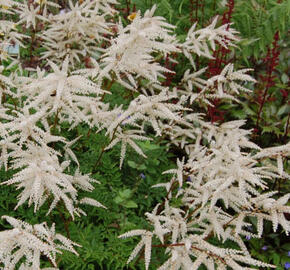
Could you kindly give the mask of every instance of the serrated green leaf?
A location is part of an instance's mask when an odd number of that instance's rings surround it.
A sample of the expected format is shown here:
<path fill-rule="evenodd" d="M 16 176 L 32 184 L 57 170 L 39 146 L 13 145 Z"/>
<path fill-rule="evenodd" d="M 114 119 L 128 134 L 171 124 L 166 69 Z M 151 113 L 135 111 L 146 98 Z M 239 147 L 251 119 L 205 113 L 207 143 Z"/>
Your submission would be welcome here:
<path fill-rule="evenodd" d="M 119 197 L 121 196 L 117 196 L 114 198 L 114 202 L 118 204 L 122 203 L 124 200 L 124 198 Z"/>
<path fill-rule="evenodd" d="M 132 194 L 132 190 L 128 189 L 124 189 L 126 190 L 119 191 L 119 196 L 124 199 L 126 199 L 130 198 Z"/>
<path fill-rule="evenodd" d="M 244 110 L 236 110 L 238 111 L 233 111 L 231 112 L 233 116 L 239 119 L 245 119 L 247 114 L 246 113 Z"/>
<path fill-rule="evenodd" d="M 137 169 L 137 170 L 142 171 L 146 169 L 146 165 L 144 164 L 142 164 L 138 166 Z"/>
<path fill-rule="evenodd" d="M 137 208 L 138 206 L 134 201 L 130 200 L 128 201 L 127 201 L 121 204 L 125 207 L 128 208 Z"/>
<path fill-rule="evenodd" d="M 246 105 L 243 106 L 243 107 L 245 111 L 248 115 L 256 115 L 256 113 L 250 108 Z"/>
<path fill-rule="evenodd" d="M 278 254 L 274 253 L 271 255 L 271 256 L 273 260 L 273 264 L 276 265 L 278 265 L 280 261 L 280 256 Z"/>
<path fill-rule="evenodd" d="M 133 169 L 137 168 L 137 164 L 133 161 L 128 161 L 128 165 L 132 168 L 135 168 Z"/>

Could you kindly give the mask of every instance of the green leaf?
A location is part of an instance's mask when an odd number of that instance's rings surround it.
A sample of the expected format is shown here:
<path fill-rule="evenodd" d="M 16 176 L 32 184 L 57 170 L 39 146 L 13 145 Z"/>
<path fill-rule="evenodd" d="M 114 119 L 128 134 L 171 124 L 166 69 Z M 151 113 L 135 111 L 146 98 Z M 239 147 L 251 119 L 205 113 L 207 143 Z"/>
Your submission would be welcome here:
<path fill-rule="evenodd" d="M 232 111 L 232 115 L 237 118 L 240 119 L 245 119 L 247 114 L 246 113 L 244 110 L 238 110 L 236 111 Z"/>
<path fill-rule="evenodd" d="M 146 169 L 146 165 L 144 164 L 142 164 L 138 166 L 137 169 L 137 170 L 141 170 L 142 171 Z"/>
<path fill-rule="evenodd" d="M 160 163 L 161 162 L 157 159 L 153 159 L 152 162 L 155 166 L 158 166 Z"/>
<path fill-rule="evenodd" d="M 88 264 L 87 269 L 90 270 L 94 270 L 95 268 L 93 264 Z"/>
<path fill-rule="evenodd" d="M 184 204 L 183 203 L 181 198 L 173 198 L 171 202 L 171 206 L 176 207 L 180 207 Z"/>
<path fill-rule="evenodd" d="M 256 115 L 256 113 L 250 108 L 246 105 L 243 106 L 243 107 L 245 111 L 248 115 Z"/>
<path fill-rule="evenodd" d="M 114 198 L 114 202 L 118 204 L 121 204 L 124 200 L 124 198 L 119 197 L 121 196 L 117 196 Z"/>
<path fill-rule="evenodd" d="M 161 3 L 161 4 L 160 8 L 164 7 L 164 9 L 168 11 L 169 15 L 169 21 L 171 24 L 173 10 L 170 4 L 167 0 L 162 0 Z"/>
<path fill-rule="evenodd" d="M 266 133 L 270 133 L 274 132 L 275 134 L 280 135 L 284 133 L 278 129 L 280 128 L 278 128 L 274 126 L 266 126 L 262 128 L 262 134 Z"/>
<path fill-rule="evenodd" d="M 143 142 L 138 142 L 138 143 L 142 149 L 149 150 L 155 150 L 160 148 L 159 145 L 155 145 L 151 143 L 149 142 L 151 141 L 147 141 Z"/>
<path fill-rule="evenodd" d="M 182 0 L 179 6 L 179 13 L 182 14 L 182 9 L 184 1 L 185 0 Z"/>
<path fill-rule="evenodd" d="M 138 206 L 134 201 L 130 200 L 128 201 L 127 201 L 121 204 L 125 207 L 128 208 L 137 208 Z"/>
<path fill-rule="evenodd" d="M 287 251 L 290 251 L 290 243 L 285 243 L 287 244 L 283 244 L 282 247 L 284 249 Z"/>
<path fill-rule="evenodd" d="M 137 164 L 133 161 L 128 161 L 128 165 L 132 168 L 135 168 L 133 169 L 137 168 Z"/>
<path fill-rule="evenodd" d="M 129 199 L 132 195 L 132 190 L 128 189 L 126 189 L 122 191 L 119 191 L 119 196 L 124 199 Z"/>
<path fill-rule="evenodd" d="M 278 265 L 280 261 L 280 256 L 278 254 L 274 253 L 271 255 L 271 256 L 273 260 L 273 264 L 276 265 Z"/>

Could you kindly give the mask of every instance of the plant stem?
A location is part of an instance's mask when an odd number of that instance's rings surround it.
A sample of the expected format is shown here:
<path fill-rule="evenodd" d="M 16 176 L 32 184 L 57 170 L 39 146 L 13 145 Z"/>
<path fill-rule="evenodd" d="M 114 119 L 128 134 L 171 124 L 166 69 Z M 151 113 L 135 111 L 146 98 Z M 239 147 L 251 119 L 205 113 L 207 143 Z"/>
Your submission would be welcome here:
<path fill-rule="evenodd" d="M 260 118 L 261 118 L 261 114 L 263 107 L 265 103 L 266 98 L 269 88 L 270 87 L 266 87 L 265 91 L 264 92 L 262 102 L 258 105 L 260 105 L 259 108 L 257 119 L 256 124 L 257 131 L 258 130 Z"/>
<path fill-rule="evenodd" d="M 56 126 L 58 122 L 58 116 L 61 109 L 58 109 L 54 119 L 54 123 L 52 129 L 55 133 L 56 130 Z"/>
<path fill-rule="evenodd" d="M 70 219 L 68 220 L 66 219 L 61 210 L 59 205 L 57 205 L 57 209 L 62 220 L 64 224 L 64 228 L 66 232 L 68 238 L 70 239 L 70 237 L 69 224 L 71 220 Z"/>
<path fill-rule="evenodd" d="M 106 85 L 105 90 L 108 91 L 110 90 L 115 81 L 115 78 L 114 78 Z M 108 93 L 104 93 L 101 98 L 101 101 L 103 101 L 105 97 L 105 95 Z"/>
<path fill-rule="evenodd" d="M 107 146 L 108 145 L 113 141 L 115 133 L 116 133 L 118 126 L 119 128 L 119 123 L 114 130 L 113 133 L 112 137 L 108 144 L 103 146 L 100 154 L 93 168 L 92 172 L 93 174 L 96 173 L 96 169 L 99 164 Z"/>
<path fill-rule="evenodd" d="M 170 192 L 176 187 L 177 184 L 178 186 L 178 181 L 174 181 L 171 185 L 170 189 L 168 191 L 165 199 L 162 203 L 161 206 L 160 204 L 156 212 L 156 215 L 159 215 L 162 210 L 162 209 L 164 206 L 166 201 L 168 200 Z"/>

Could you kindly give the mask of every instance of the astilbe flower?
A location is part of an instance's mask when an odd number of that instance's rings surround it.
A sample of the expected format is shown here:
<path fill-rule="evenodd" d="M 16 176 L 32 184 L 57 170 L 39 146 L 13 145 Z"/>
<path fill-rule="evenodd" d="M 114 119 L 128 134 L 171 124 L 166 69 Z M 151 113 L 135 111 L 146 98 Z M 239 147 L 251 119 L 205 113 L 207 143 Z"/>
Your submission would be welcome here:
<path fill-rule="evenodd" d="M 127 130 L 123 131 L 122 128 L 118 127 L 114 135 L 114 139 L 111 142 L 105 149 L 106 150 L 110 149 L 119 142 L 121 142 L 120 163 L 120 168 L 121 168 L 125 157 L 127 146 L 128 143 L 137 153 L 145 158 L 146 158 L 146 156 L 140 148 L 134 141 L 135 140 L 140 140 L 147 141 L 151 139 L 145 136 L 139 135 L 140 134 L 144 133 L 144 131 L 140 130 Z"/>
<path fill-rule="evenodd" d="M 100 129 L 107 129 L 107 134 L 111 140 L 104 150 L 108 150 L 121 141 L 120 166 L 121 168 L 125 157 L 127 144 L 128 144 L 139 154 L 144 157 L 146 157 L 138 145 L 133 140 L 150 140 L 152 139 L 145 134 L 144 127 L 145 123 L 151 125 L 156 133 L 156 136 L 160 136 L 163 129 L 164 129 L 166 120 L 173 120 L 177 122 L 184 123 L 179 114 L 181 111 L 186 110 L 184 107 L 178 104 L 172 104 L 167 101 L 177 96 L 169 92 L 166 89 L 157 95 L 151 96 L 139 95 L 136 99 L 132 100 L 127 109 L 125 111 L 121 106 L 110 111 L 102 111 L 97 116 L 101 122 Z"/>
<path fill-rule="evenodd" d="M 81 122 L 85 122 L 90 125 L 91 113 L 90 109 L 96 111 L 96 106 L 99 100 L 97 96 L 106 93 L 95 84 L 84 76 L 76 74 L 70 74 L 69 67 L 69 60 L 67 56 L 60 69 L 54 62 L 49 62 L 50 67 L 52 68 L 52 72 L 46 75 L 38 69 L 36 79 L 31 79 L 24 83 L 22 87 L 19 87 L 19 96 L 24 96 L 29 95 L 24 104 L 26 109 L 39 108 L 47 115 L 54 113 L 57 114 L 60 122 L 67 121 L 71 123 L 75 126 Z"/>
<path fill-rule="evenodd" d="M 41 147 L 45 149 L 49 143 L 53 143 L 58 142 L 67 143 L 64 137 L 52 135 L 50 131 L 50 127 L 46 118 L 44 117 L 47 107 L 43 107 L 39 112 L 32 113 L 26 108 L 21 109 L 17 110 L 12 106 L 6 107 L 0 107 L 1 119 L 6 121 L 0 124 L 0 143 L 1 147 L 0 162 L 0 166 L 4 165 L 5 169 L 8 170 L 8 161 L 16 157 L 21 151 L 27 147 L 27 144 L 32 143 L 36 146 Z M 52 150 L 48 146 L 49 152 Z"/>
<path fill-rule="evenodd" d="M 275 267 L 252 258 L 244 242 L 244 237 L 261 237 L 264 219 L 272 222 L 274 232 L 280 224 L 288 234 L 290 226 L 284 214 L 290 212 L 290 207 L 286 205 L 289 194 L 277 200 L 273 198 L 274 192 L 261 192 L 268 188 L 266 180 L 274 178 L 289 177 L 281 169 L 281 158 L 289 154 L 287 145 L 270 150 L 271 154 L 249 141 L 247 137 L 251 132 L 241 128 L 245 121 L 234 121 L 218 125 L 205 122 L 193 113 L 179 120 L 172 118 L 170 122 L 161 126 L 158 130 L 171 135 L 172 143 L 184 147 L 187 157 L 177 161 L 177 168 L 164 172 L 174 174 L 169 182 L 153 186 L 166 188 L 167 194 L 162 204 L 158 204 L 151 213 L 146 213 L 147 218 L 153 229 L 148 231 L 142 230 L 134 230 L 119 236 L 123 238 L 140 235 L 141 239 L 129 257 L 128 262 L 134 259 L 145 244 L 145 268 L 148 269 L 151 261 L 149 243 L 156 237 L 162 244 L 151 246 L 157 248 L 165 248 L 169 258 L 159 269 L 198 269 L 202 264 L 209 269 L 250 269 L 242 265 L 255 265 L 259 267 Z M 235 96 L 242 91 L 251 91 L 242 85 L 243 82 L 255 83 L 255 80 L 245 73 L 250 69 L 234 71 L 233 64 L 227 64 L 219 75 L 207 80 L 199 77 L 204 73 L 205 69 L 192 73 L 188 70 L 184 76 L 185 91 L 181 90 L 177 92 L 180 98 L 179 106 L 189 100 L 191 104 L 195 102 L 202 102 L 211 106 L 211 99 L 216 97 L 238 101 Z M 215 18 L 211 26 L 196 33 L 191 29 L 189 35 L 192 38 L 183 44 L 184 53 L 194 66 L 190 53 L 194 53 L 211 58 L 208 41 L 214 51 L 216 41 L 223 47 L 235 45 L 231 42 L 238 39 L 233 35 L 237 32 L 226 25 L 221 26 L 216 33 L 214 28 L 217 21 Z M 262 157 L 278 157 L 278 170 L 272 166 L 259 166 L 260 159 L 259 151 Z M 257 219 L 257 235 L 245 229 L 250 225 L 245 221 L 248 216 Z M 238 248 L 222 248 L 222 242 L 231 241 L 236 243 Z M 171 206 L 171 199 L 179 199 L 182 203 L 182 209 Z M 215 236 L 220 244 L 212 244 L 208 240 Z M 244 149 L 251 149 L 259 154 L 251 154 Z M 119 121 L 126 118 L 130 113 L 124 113 Z M 197 93 L 192 93 L 195 86 L 198 90 Z M 192 121 L 192 125 L 187 124 Z"/>
<path fill-rule="evenodd" d="M 46 223 L 31 225 L 27 223 L 8 216 L 2 216 L 8 223 L 14 227 L 13 229 L 2 231 L 0 233 L 0 240 L 1 244 L 0 251 L 0 265 L 4 266 L 3 270 L 14 270 L 16 266 L 24 257 L 26 262 L 22 262 L 19 269 L 40 269 L 40 256 L 45 256 L 56 268 L 56 254 L 61 252 L 61 250 L 67 250 L 77 255 L 78 255 L 74 247 L 79 245 L 65 237 L 55 232 L 55 227 L 54 223 L 50 228 Z M 55 269 L 53 268 L 43 268 L 46 269 Z"/>
<path fill-rule="evenodd" d="M 78 62 L 86 55 L 93 56 L 96 54 L 99 49 L 98 44 L 102 41 L 108 40 L 104 37 L 111 35 L 111 28 L 114 25 L 104 18 L 108 16 L 112 17 L 115 11 L 109 4 L 117 4 L 115 0 L 97 1 L 84 0 L 79 5 L 79 1 L 75 4 L 71 1 L 69 1 L 69 9 L 59 14 L 48 16 L 49 22 L 48 27 L 45 31 L 41 32 L 41 37 L 44 41 L 43 45 L 47 50 L 42 57 L 44 59 L 50 59 L 59 63 L 68 56 L 69 63 L 73 65 Z"/>
<path fill-rule="evenodd" d="M 15 112 L 16 117 L 7 114 L 5 109 L 2 119 L 8 119 L 7 123 L 1 124 L 0 135 L 1 154 L 0 157 L 0 166 L 4 165 L 5 169 L 12 168 L 21 170 L 15 174 L 12 178 L 2 183 L 7 185 L 16 184 L 18 189 L 23 188 L 23 190 L 19 196 L 19 200 L 16 208 L 28 200 L 29 206 L 34 203 L 34 211 L 37 211 L 46 200 L 52 195 L 54 198 L 50 206 L 49 212 L 56 206 L 59 201 L 63 201 L 66 207 L 72 216 L 86 213 L 77 206 L 80 204 L 89 204 L 99 207 L 103 207 L 99 202 L 88 198 L 78 199 L 77 189 L 91 192 L 94 188 L 91 183 L 99 182 L 85 175 L 83 175 L 77 170 L 74 176 L 68 174 L 64 172 L 70 163 L 69 160 L 59 163 L 58 158 L 62 154 L 47 145 L 51 143 L 61 142 L 65 145 L 64 150 L 68 158 L 70 158 L 79 165 L 78 160 L 70 148 L 76 139 L 71 142 L 67 142 L 66 139 L 60 136 L 55 136 L 50 133 L 50 128 L 42 111 L 30 115 L 29 110 L 24 110 L 23 114 L 20 112 Z M 37 126 L 41 123 L 42 127 Z"/>
<path fill-rule="evenodd" d="M 199 127 L 195 127 L 195 123 L 198 123 L 202 121 L 202 114 L 198 113 L 188 113 L 184 118 L 187 124 L 183 123 L 179 123 L 173 120 L 171 120 L 168 124 L 164 124 L 162 128 L 162 134 L 164 134 L 168 135 L 170 139 L 170 143 L 168 144 L 173 144 L 181 148 L 182 149 L 186 149 L 186 146 L 193 140 L 198 140 L 197 138 L 200 136 L 201 132 Z"/>
<path fill-rule="evenodd" d="M 169 259 L 159 269 L 196 269 L 203 264 L 209 269 L 215 270 L 215 264 L 219 265 L 218 269 L 225 269 L 227 265 L 233 269 L 249 269 L 243 267 L 241 263 L 263 267 L 275 267 L 251 258 L 246 246 L 243 241 L 243 237 L 261 237 L 263 230 L 263 220 L 270 220 L 273 224 L 273 230 L 276 231 L 279 223 L 288 234 L 290 226 L 283 213 L 290 213 L 290 207 L 286 205 L 289 199 L 290 193 L 277 200 L 273 198 L 274 192 L 260 193 L 257 188 L 267 189 L 265 179 L 279 176 L 273 168 L 259 167 L 254 155 L 249 154 L 242 149 L 251 148 L 259 152 L 260 148 L 247 139 L 248 131 L 241 129 L 242 121 L 234 121 L 223 124 L 219 127 L 215 125 L 208 125 L 208 130 L 204 129 L 203 136 L 211 143 L 207 146 L 202 146 L 196 142 L 189 152 L 187 161 L 178 161 L 178 168 L 165 173 L 173 173 L 174 177 L 168 183 L 155 185 L 155 187 L 165 186 L 168 193 L 163 205 L 157 205 L 152 213 L 145 213 L 154 230 L 145 233 L 160 240 L 161 244 L 155 247 L 160 248 L 167 248 Z M 215 236 L 222 242 L 229 240 L 235 242 L 239 248 L 228 249 L 212 244 L 207 240 Z M 250 232 L 246 229 L 249 224 L 244 220 L 248 216 L 255 217 L 258 223 L 257 227 L 258 233 L 256 234 Z M 170 206 L 170 198 L 179 198 L 182 202 L 183 210 Z M 131 254 L 130 260 L 136 257 L 141 248 L 139 244 Z M 126 237 L 138 235 L 135 230 L 119 236 Z M 181 188 L 176 193 L 172 187 L 178 183 Z M 145 263 L 147 270 L 150 259 L 147 254 Z M 231 209 L 235 213 L 230 214 L 225 210 Z M 189 176 L 192 181 L 184 181 Z"/>
<path fill-rule="evenodd" d="M 98 78 L 106 77 L 111 78 L 110 72 L 113 71 L 119 82 L 129 89 L 136 89 L 137 85 L 136 78 L 140 76 L 158 84 L 158 77 L 164 77 L 162 73 L 171 71 L 165 68 L 155 61 L 151 53 L 158 52 L 165 55 L 169 53 L 179 51 L 175 37 L 170 34 L 174 27 L 166 22 L 164 22 L 164 18 L 153 16 L 156 9 L 156 5 L 150 10 L 146 11 L 142 18 L 139 11 L 136 13 L 131 23 L 124 28 L 120 23 L 118 26 L 118 35 L 116 38 L 111 40 L 111 45 L 105 51 L 102 57 L 103 68 Z M 124 75 L 128 81 L 123 80 Z"/>
<path fill-rule="evenodd" d="M 0 133 L 3 138 L 6 138 L 6 142 L 14 143 L 16 147 L 20 147 L 25 143 L 30 140 L 37 142 L 40 146 L 53 142 L 60 141 L 64 142 L 64 138 L 57 136 L 52 135 L 50 132 L 48 123 L 44 117 L 45 111 L 41 111 L 31 114 L 27 108 L 23 108 L 23 111 L 9 110 L 12 111 L 14 115 L 6 113 L 7 119 L 9 119 L 9 122 L 2 124 L 2 133 Z M 42 124 L 42 128 L 36 125 L 40 122 Z M 44 109 L 48 109 L 45 106 Z"/>
<path fill-rule="evenodd" d="M 184 54 L 190 61 L 193 67 L 195 67 L 194 58 L 193 60 L 192 53 L 201 56 L 208 58 L 213 58 L 212 54 L 209 49 L 215 50 L 216 45 L 215 43 L 219 44 L 223 47 L 228 48 L 228 46 L 237 46 L 233 42 L 239 39 L 235 36 L 238 32 L 234 29 L 229 27 L 225 24 L 215 29 L 218 19 L 218 15 L 212 22 L 212 23 L 205 28 L 199 29 L 200 30 L 195 30 L 197 23 L 192 26 L 188 32 L 186 40 L 182 45 L 182 50 Z"/>
<path fill-rule="evenodd" d="M 95 187 L 90 183 L 100 183 L 87 175 L 83 175 L 77 170 L 74 176 L 66 173 L 65 172 L 71 162 L 65 161 L 59 164 L 58 156 L 60 155 L 58 152 L 47 146 L 34 144 L 35 143 L 27 143 L 25 146 L 26 150 L 22 150 L 21 148 L 16 149 L 9 155 L 13 157 L 10 168 L 19 169 L 23 169 L 18 172 L 10 179 L 0 184 L 3 185 L 9 185 L 16 184 L 18 189 L 23 189 L 19 196 L 17 204 L 15 208 L 16 209 L 28 200 L 28 205 L 34 204 L 34 212 L 36 212 L 50 196 L 54 196 L 47 214 L 49 214 L 53 208 L 54 209 L 59 202 L 62 201 L 72 217 L 82 214 L 86 215 L 84 211 L 77 206 L 80 204 L 87 204 L 99 207 L 105 207 L 97 201 L 93 199 L 87 198 L 78 199 L 78 194 L 77 189 L 88 191 L 92 191 Z"/>
<path fill-rule="evenodd" d="M 0 0 L 0 12 L 3 13 L 8 13 L 8 14 L 10 13 L 11 14 L 10 8 L 17 3 L 12 0 Z"/>
<path fill-rule="evenodd" d="M 200 77 L 206 72 L 206 67 L 196 72 L 192 73 L 188 69 L 184 74 L 183 80 L 182 81 L 185 86 L 185 90 L 178 91 L 189 99 L 191 105 L 194 101 L 198 101 L 202 103 L 205 103 L 210 106 L 213 106 L 212 101 L 213 98 L 228 99 L 233 100 L 239 103 L 239 101 L 235 96 L 243 92 L 251 92 L 251 90 L 241 85 L 243 82 L 254 83 L 257 81 L 246 73 L 253 69 L 243 69 L 234 71 L 234 64 L 228 64 L 222 69 L 221 73 L 206 80 Z M 197 91 L 193 90 L 197 89 Z"/>
<path fill-rule="evenodd" d="M 157 136 L 161 136 L 161 130 L 163 123 L 157 119 L 161 119 L 174 120 L 178 122 L 184 122 L 182 118 L 179 116 L 178 112 L 186 109 L 182 106 L 178 104 L 173 104 L 165 101 L 167 101 L 177 96 L 165 89 L 157 95 L 151 96 L 139 95 L 136 99 L 132 100 L 129 106 L 116 120 L 111 122 L 107 132 L 111 135 L 116 127 L 122 123 L 126 118 L 130 116 L 130 119 L 126 121 L 129 124 L 142 120 L 143 123 L 147 121 L 152 126 L 155 131 Z"/>
<path fill-rule="evenodd" d="M 272 168 L 278 172 L 280 176 L 285 176 L 283 177 L 289 178 L 289 176 L 283 169 L 283 158 L 289 156 L 290 154 L 290 142 L 289 142 L 285 145 L 272 147 L 266 148 L 257 153 L 255 156 L 256 159 L 262 159 L 266 157 L 272 159 L 276 159 L 277 163 L 277 167 L 275 167 L 271 166 Z M 267 166 L 270 166 L 268 163 Z"/>
<path fill-rule="evenodd" d="M 46 146 L 46 149 L 33 144 L 26 145 L 27 149 L 24 151 L 20 149 L 15 153 L 12 167 L 15 169 L 23 168 L 9 180 L 1 183 L 9 185 L 17 183 L 19 188 L 24 188 L 18 201 L 16 208 L 24 203 L 29 198 L 29 205 L 34 204 L 34 211 L 38 210 L 40 206 L 41 206 L 51 193 L 55 196 L 55 201 L 63 200 L 65 203 L 67 208 L 72 215 L 73 211 L 72 201 L 69 194 L 75 192 L 70 179 L 73 177 L 64 173 L 63 172 L 70 163 L 66 162 L 59 164 L 56 152 Z"/>
<path fill-rule="evenodd" d="M 15 12 L 19 14 L 19 19 L 17 23 L 18 24 L 22 25 L 25 21 L 25 27 L 28 28 L 32 26 L 34 30 L 35 29 L 36 29 L 37 20 L 42 21 L 47 21 L 47 18 L 41 14 L 41 5 L 35 5 L 32 3 L 25 1 L 24 0 L 24 4 L 20 3 L 18 7 L 15 11 Z M 58 7 L 58 5 L 55 6 Z"/>

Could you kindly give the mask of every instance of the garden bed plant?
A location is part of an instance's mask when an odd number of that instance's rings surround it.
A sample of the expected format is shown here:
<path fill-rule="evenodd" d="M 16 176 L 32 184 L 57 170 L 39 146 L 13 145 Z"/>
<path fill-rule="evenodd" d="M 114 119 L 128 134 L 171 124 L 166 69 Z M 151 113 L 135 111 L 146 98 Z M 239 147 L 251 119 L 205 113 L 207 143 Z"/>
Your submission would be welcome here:
<path fill-rule="evenodd" d="M 289 182 L 290 176 L 290 147 L 288 55 L 286 34 L 289 28 L 289 1 L 195 0 L 175 0 L 149 1 L 131 0 L 0 0 L 0 217 L 0 270 L 69 269 L 127 269 L 192 270 L 199 269 L 290 269 L 290 247 L 288 238 L 290 230 Z"/>

